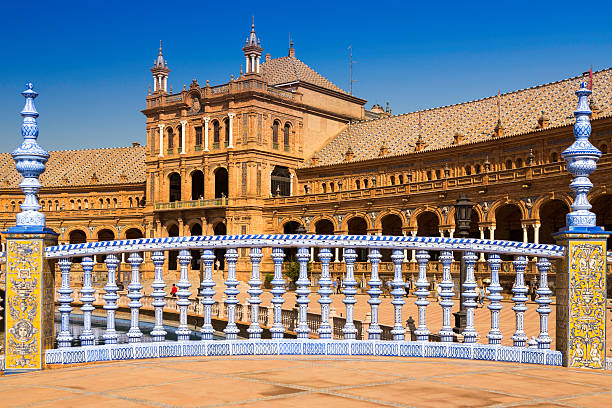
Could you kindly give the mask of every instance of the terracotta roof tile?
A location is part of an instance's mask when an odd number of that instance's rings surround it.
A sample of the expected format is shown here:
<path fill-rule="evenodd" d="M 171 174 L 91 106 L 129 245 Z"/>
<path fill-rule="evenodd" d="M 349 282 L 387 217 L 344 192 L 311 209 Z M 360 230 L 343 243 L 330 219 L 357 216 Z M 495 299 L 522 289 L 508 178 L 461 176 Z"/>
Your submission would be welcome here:
<path fill-rule="evenodd" d="M 129 184 L 145 182 L 145 146 L 106 148 L 98 149 L 51 151 L 45 172 L 41 175 L 40 180 L 43 188 L 50 187 L 83 186 L 94 184 L 106 185 L 111 184 Z M 0 153 L 0 172 L 3 176 L 0 188 L 17 188 L 23 178 L 16 170 L 12 156 L 8 153 Z M 95 172 L 96 182 L 91 182 Z"/>
<path fill-rule="evenodd" d="M 300 81 L 316 85 L 327 89 L 346 94 L 346 92 L 321 75 L 297 58 L 288 56 L 269 60 L 261 65 L 262 75 L 267 82 L 272 85 L 277 85 Z"/>
<path fill-rule="evenodd" d="M 388 155 L 399 155 L 414 152 L 419 132 L 418 120 L 418 111 L 400 115 L 353 123 L 350 133 L 347 128 L 333 139 L 318 152 L 318 166 L 345 162 L 344 154 L 350 144 L 354 153 L 353 161 L 371 159 L 378 157 L 382 143 L 386 142 Z M 579 83 L 586 80 L 582 75 L 560 81 L 503 94 L 499 97 L 501 108 L 502 124 L 505 129 L 504 136 L 509 136 L 527 133 L 535 130 L 543 110 L 550 120 L 549 128 L 572 124 L 577 101 L 574 93 L 579 87 Z M 473 101 L 421 111 L 421 131 L 425 146 L 424 150 L 432 150 L 450 146 L 454 143 L 454 134 L 459 130 L 464 136 L 462 144 L 489 140 L 494 138 L 494 129 L 498 119 L 497 95 Z M 597 117 L 612 115 L 612 67 L 593 74 L 593 98 L 598 109 Z"/>

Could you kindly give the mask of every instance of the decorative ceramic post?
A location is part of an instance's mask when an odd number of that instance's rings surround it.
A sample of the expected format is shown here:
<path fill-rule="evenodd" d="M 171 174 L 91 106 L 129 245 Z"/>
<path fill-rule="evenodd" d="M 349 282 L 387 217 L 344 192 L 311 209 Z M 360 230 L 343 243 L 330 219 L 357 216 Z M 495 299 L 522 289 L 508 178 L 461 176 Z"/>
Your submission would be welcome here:
<path fill-rule="evenodd" d="M 491 312 L 491 327 L 487 337 L 489 340 L 489 344 L 500 344 L 503 337 L 499 323 L 499 317 L 502 306 L 501 301 L 503 298 L 501 294 L 503 288 L 501 286 L 499 282 L 499 271 L 502 261 L 498 254 L 489 254 L 488 261 L 491 272 L 491 283 L 488 288 L 490 293 L 488 297 L 490 301 L 488 308 Z"/>
<path fill-rule="evenodd" d="M 45 247 L 57 244 L 57 234 L 45 226 L 45 216 L 39 211 L 40 207 L 37 196 L 41 186 L 38 178 L 44 171 L 49 154 L 37 144 L 38 130 L 37 119 L 38 115 L 33 100 L 38 95 L 33 89 L 33 85 L 29 82 L 22 94 L 25 98 L 25 105 L 21 113 L 23 120 L 21 131 L 23 139 L 22 144 L 12 152 L 17 171 L 24 177 L 19 186 L 25 194 L 25 198 L 16 217 L 16 225 L 4 232 L 6 241 L 6 279 L 5 296 L 6 300 L 5 341 L 5 373 L 11 373 L 43 369 L 45 350 L 53 347 L 54 337 L 54 262 L 45 260 L 43 256 Z M 69 306 L 63 298 L 62 320 L 69 316 Z M 70 335 L 62 331 L 62 346 L 69 345 Z M 64 265 L 63 275 L 68 273 L 69 266 Z M 63 296 L 71 293 L 64 287 Z M 66 328 L 66 321 L 61 328 Z"/>
<path fill-rule="evenodd" d="M 81 341 L 81 346 L 89 346 L 94 345 L 95 336 L 91 326 L 91 321 L 92 311 L 95 309 L 92 304 L 95 299 L 93 296 L 94 290 L 92 286 L 92 270 L 94 264 L 92 258 L 86 257 L 82 259 L 83 277 L 83 285 L 80 292 L 81 294 L 80 300 L 82 304 L 81 310 L 83 314 L 83 329 L 79 337 Z"/>
<path fill-rule="evenodd" d="M 548 316 L 552 311 L 549 306 L 552 302 L 549 296 L 552 292 L 548 286 L 548 271 L 550 270 L 551 264 L 547 258 L 538 258 L 537 267 L 540 274 L 540 284 L 536 292 L 538 296 L 537 300 L 538 306 L 536 310 L 540 316 L 540 333 L 537 339 L 538 348 L 543 349 L 550 349 L 551 338 L 548 332 Z"/>
<path fill-rule="evenodd" d="M 129 343 L 137 343 L 141 341 L 142 333 L 139 327 L 139 312 L 142 305 L 140 301 L 143 295 L 141 291 L 144 286 L 140 283 L 139 268 L 143 261 L 138 253 L 132 253 L 128 258 L 131 268 L 131 281 L 128 287 L 128 292 L 127 296 L 130 300 L 128 306 L 130 307 L 131 315 L 131 323 L 127 335 Z"/>
<path fill-rule="evenodd" d="M 191 286 L 188 277 L 188 270 L 192 258 L 189 250 L 180 250 L 179 253 L 178 259 L 180 267 L 180 278 L 176 285 L 178 288 L 176 295 L 178 299 L 176 303 L 179 307 L 179 325 L 176 331 L 178 341 L 189 340 L 191 333 L 187 323 L 187 309 L 190 304 L 189 297 L 192 293 L 188 290 Z"/>
<path fill-rule="evenodd" d="M 402 308 L 405 303 L 403 297 L 405 294 L 405 286 L 402 277 L 402 272 L 403 254 L 402 250 L 394 249 L 391 256 L 394 266 L 394 278 L 391 283 L 392 289 L 391 294 L 394 298 L 391 302 L 394 307 L 394 326 L 391 332 L 394 341 L 401 341 L 405 340 L 406 329 L 402 326 Z"/>
<path fill-rule="evenodd" d="M 236 264 L 238 257 L 237 249 L 229 248 L 226 252 L 225 257 L 228 268 L 228 275 L 225 282 L 226 288 L 224 292 L 227 296 L 225 303 L 227 306 L 228 321 L 226 327 L 223 331 L 226 335 L 226 340 L 235 340 L 240 330 L 238 328 L 235 322 L 236 306 L 239 302 L 237 296 L 240 292 L 237 288 L 239 282 L 236 277 Z"/>
<path fill-rule="evenodd" d="M 154 267 L 155 273 L 154 280 L 151 285 L 153 289 L 151 296 L 155 299 L 151 302 L 154 308 L 155 318 L 155 325 L 150 334 L 153 342 L 163 342 L 167 333 L 163 325 L 163 309 L 166 304 L 164 299 L 166 295 L 164 291 L 166 285 L 163 279 L 163 265 L 165 260 L 164 251 L 154 251 L 151 257 Z"/>
<path fill-rule="evenodd" d="M 213 264 L 215 260 L 215 256 L 212 249 L 205 249 L 201 257 L 202 263 L 204 266 L 204 278 L 201 284 L 202 303 L 204 306 L 204 318 L 203 325 L 201 329 L 201 340 L 213 340 L 214 329 L 212 325 L 212 307 L 215 303 L 214 298 L 215 293 L 214 289 L 215 283 L 213 279 Z"/>
<path fill-rule="evenodd" d="M 117 302 L 119 298 L 117 294 L 118 288 L 116 284 L 116 274 L 117 268 L 120 262 L 116 256 L 111 254 L 107 256 L 105 261 L 107 268 L 107 283 L 104 289 L 106 293 L 103 297 L 105 301 L 104 309 L 107 311 L 107 327 L 103 335 L 103 337 L 105 344 L 117 344 L 118 334 L 115 328 L 115 313 L 118 308 Z"/>
<path fill-rule="evenodd" d="M 274 264 L 274 276 L 271 282 L 273 287 L 271 291 L 273 297 L 271 301 L 273 304 L 273 318 L 274 322 L 270 330 L 273 339 L 282 339 L 285 329 L 282 323 L 282 306 L 284 302 L 283 294 L 286 292 L 285 287 L 285 281 L 282 276 L 282 263 L 285 256 L 284 252 L 282 248 L 274 248 L 272 252 L 272 257 Z"/>
<path fill-rule="evenodd" d="M 453 305 L 452 296 L 453 298 L 453 283 L 451 273 L 451 266 L 453 259 L 453 255 L 452 251 L 441 251 L 440 259 L 443 269 L 443 275 L 442 280 L 439 284 L 441 288 L 440 298 L 443 298 L 439 301 L 443 311 L 443 324 L 439 334 L 441 342 L 452 342 L 454 338 L 454 333 L 451 324 L 451 309 Z"/>
<path fill-rule="evenodd" d="M 345 339 L 356 339 L 357 330 L 354 324 L 353 320 L 354 304 L 357 302 L 355 296 L 357 293 L 356 287 L 357 283 L 354 277 L 354 263 L 357 259 L 357 255 L 355 250 L 351 248 L 345 248 L 344 257 L 346 268 L 346 273 L 344 283 L 343 293 L 345 297 L 342 302 L 346 305 L 346 320 L 345 325 L 342 330 Z"/>
<path fill-rule="evenodd" d="M 62 258 L 59 262 L 59 266 L 61 273 L 62 280 L 61 281 L 61 286 L 58 290 L 59 296 L 58 301 L 60 305 L 58 308 L 61 318 L 61 322 L 60 331 L 57 336 L 58 348 L 70 347 L 73 339 L 69 329 L 69 320 L 72 309 L 70 305 L 72 302 L 71 293 L 73 292 L 69 283 L 69 274 L 72 263 L 70 259 L 66 258 Z"/>
<path fill-rule="evenodd" d="M 248 283 L 249 283 L 250 287 L 247 291 L 251 297 L 248 300 L 251 307 L 251 323 L 247 330 L 249 334 L 249 339 L 260 339 L 263 331 L 259 323 L 259 306 L 262 300 L 261 300 L 260 296 L 263 292 L 261 289 L 262 282 L 260 278 L 260 270 L 259 268 L 262 257 L 262 252 L 261 248 L 251 248 L 250 254 L 249 254 L 252 266 L 252 273 L 251 278 Z"/>
<path fill-rule="evenodd" d="M 309 302 L 308 296 L 310 293 L 309 286 L 310 282 L 307 275 L 307 265 L 309 258 L 309 252 L 308 248 L 301 247 L 303 248 L 298 248 L 297 257 L 299 264 L 299 277 L 296 282 L 297 288 L 296 293 L 297 297 L 296 302 L 299 306 L 299 316 L 297 328 L 296 327 L 297 338 L 302 338 L 307 339 L 310 332 L 310 329 L 307 323 L 307 310 Z"/>
<path fill-rule="evenodd" d="M 370 250 L 368 257 L 371 264 L 371 276 L 368 284 L 370 288 L 367 292 L 371 298 L 367 300 L 371 307 L 371 322 L 367 330 L 369 340 L 380 340 L 382 332 L 378 320 L 378 311 L 381 301 L 380 296 L 383 291 L 379 288 L 382 286 L 382 282 L 379 277 L 378 267 L 382 257 L 378 249 L 374 248 Z"/>
<path fill-rule="evenodd" d="M 320 339 L 331 339 L 332 329 L 329 320 L 329 310 L 332 300 L 330 296 L 333 292 L 331 288 L 332 284 L 330 276 L 329 266 L 332 256 L 331 252 L 329 248 L 321 248 L 318 256 L 321 263 L 321 277 L 319 280 L 320 287 L 318 292 L 320 296 L 319 302 L 321 306 L 321 323 L 318 331 Z"/>
<path fill-rule="evenodd" d="M 527 310 L 526 303 L 528 300 L 527 295 L 528 289 L 524 281 L 524 274 L 527 264 L 527 258 L 524 256 L 515 256 L 513 263 L 516 275 L 514 284 L 512 288 L 513 295 L 512 300 L 515 304 L 512 309 L 515 313 L 515 317 L 516 321 L 515 325 L 516 329 L 512 337 L 514 347 L 525 347 L 528 339 L 524 329 L 524 314 Z"/>
<path fill-rule="evenodd" d="M 474 326 L 474 322 L 475 310 L 477 306 L 476 300 L 477 296 L 476 290 L 477 284 L 474 273 L 474 265 L 478 258 L 474 252 L 470 251 L 465 251 L 463 255 L 463 259 L 465 263 L 466 278 L 462 288 L 464 289 L 463 296 L 465 299 L 464 305 L 466 310 L 466 325 L 464 330 L 462 333 L 465 343 L 475 343 L 477 338 L 477 333 Z"/>
<path fill-rule="evenodd" d="M 418 326 L 414 333 L 417 341 L 428 341 L 430 332 L 427 326 L 426 319 L 426 308 L 429 303 L 427 299 L 430 293 L 429 289 L 429 283 L 426 274 L 428 261 L 430 257 L 429 253 L 425 250 L 417 250 L 416 255 L 418 266 L 418 278 L 416 284 L 417 290 L 414 292 L 417 297 L 416 303 L 418 310 Z"/>
<path fill-rule="evenodd" d="M 587 98 L 592 92 L 583 81 L 576 93 L 578 97 L 578 107 L 574 113 L 576 120 L 574 127 L 575 142 L 561 154 L 567 163 L 567 169 L 575 177 L 569 186 L 576 194 L 571 210 L 566 217 L 566 225 L 555 237 L 559 244 L 567 247 L 563 263 L 556 273 L 556 346 L 563 354 L 563 365 L 570 367 L 581 367 L 597 369 L 605 369 L 606 341 L 606 239 L 609 233 L 596 225 L 596 215 L 588 210 L 592 209 L 587 196 L 593 185 L 588 177 L 596 168 L 596 163 L 602 153 L 589 142 L 591 131 L 590 117 L 591 112 Z"/>

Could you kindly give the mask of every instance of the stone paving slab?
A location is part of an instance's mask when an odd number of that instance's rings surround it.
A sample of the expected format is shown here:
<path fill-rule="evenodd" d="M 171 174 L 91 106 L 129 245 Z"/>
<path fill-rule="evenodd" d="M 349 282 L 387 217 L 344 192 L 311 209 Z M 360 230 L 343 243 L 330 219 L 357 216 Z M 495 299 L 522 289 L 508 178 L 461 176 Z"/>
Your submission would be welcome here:
<path fill-rule="evenodd" d="M 0 377 L 0 407 L 11 407 L 225 407 L 504 407 L 612 407 L 612 373 L 526 365 L 477 361 L 366 357 L 358 358 L 267 357 L 227 357 L 185 358 L 94 364 Z"/>

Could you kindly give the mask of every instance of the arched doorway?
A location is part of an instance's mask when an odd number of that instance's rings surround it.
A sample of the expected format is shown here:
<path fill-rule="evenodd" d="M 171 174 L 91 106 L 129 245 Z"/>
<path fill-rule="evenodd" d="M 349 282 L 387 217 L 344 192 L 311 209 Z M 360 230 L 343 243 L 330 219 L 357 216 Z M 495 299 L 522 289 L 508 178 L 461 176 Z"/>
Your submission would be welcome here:
<path fill-rule="evenodd" d="M 556 240 L 553 238 L 553 234 L 559 231 L 566 223 L 566 215 L 569 211 L 568 206 L 563 201 L 555 199 L 548 201 L 541 206 L 540 211 L 540 222 L 539 243 L 546 244 L 555 244 Z"/>
<path fill-rule="evenodd" d="M 596 214 L 597 226 L 603 226 L 605 231 L 612 231 L 612 194 L 606 194 L 596 198 L 592 203 L 592 207 L 591 211 Z M 612 250 L 612 236 L 609 236 L 607 240 L 607 250 L 610 251 Z"/>
<path fill-rule="evenodd" d="M 522 242 L 523 236 L 521 221 L 522 216 L 519 207 L 513 204 L 507 204 L 498 208 L 495 213 L 495 220 L 496 224 L 495 233 L 495 239 L 502 240 L 508 240 Z"/>
<path fill-rule="evenodd" d="M 225 257 L 226 249 L 215 249 L 214 252 L 216 258 L 215 265 L 220 270 L 225 270 Z M 215 225 L 213 229 L 214 235 L 227 235 L 227 230 L 226 225 L 222 222 L 220 222 Z"/>
<path fill-rule="evenodd" d="M 398 215 L 394 214 L 390 214 L 383 217 L 381 221 L 382 231 L 382 235 L 387 236 L 402 236 L 402 220 Z M 381 262 L 390 262 L 392 261 L 391 257 L 392 251 L 391 249 L 384 249 L 380 251 L 382 257 Z"/>
<path fill-rule="evenodd" d="M 69 243 L 72 244 L 77 244 L 86 243 L 87 241 L 86 233 L 84 231 L 80 230 L 74 230 L 70 232 L 69 237 Z M 75 263 L 81 263 L 82 261 L 82 257 L 74 257 L 76 258 L 72 258 L 72 262 Z"/>
<path fill-rule="evenodd" d="M 367 223 L 365 219 L 361 217 L 357 216 L 352 218 L 348 222 L 348 235 L 367 235 Z M 357 257 L 356 262 L 367 262 L 367 248 L 357 248 L 356 251 Z"/>
<path fill-rule="evenodd" d="M 104 241 L 111 241 L 115 239 L 115 236 L 113 231 L 109 229 L 103 229 L 97 232 L 97 239 L 99 242 Z M 98 263 L 104 262 L 105 258 L 106 260 L 106 255 L 97 255 L 96 259 Z"/>
<path fill-rule="evenodd" d="M 168 252 L 168 270 L 172 270 L 174 271 L 178 269 L 178 264 L 177 259 L 179 251 L 173 250 Z M 171 224 L 167 229 L 168 237 L 179 237 L 179 227 L 175 224 Z"/>
<path fill-rule="evenodd" d="M 330 220 L 326 219 L 321 219 L 315 223 L 315 234 L 320 235 L 334 235 L 334 224 Z M 315 248 L 315 261 L 319 261 L 318 255 L 319 251 L 319 248 Z M 332 248 L 332 257 L 333 255 L 332 261 L 335 260 L 335 252 Z"/>
<path fill-rule="evenodd" d="M 199 170 L 196 170 L 191 173 L 191 180 L 192 186 L 191 199 L 193 200 L 204 199 L 204 176 L 203 172 Z"/>
<path fill-rule="evenodd" d="M 283 226 L 283 234 L 297 234 L 297 229 L 302 225 L 296 221 L 288 221 Z M 285 256 L 285 261 L 292 261 L 298 259 L 296 258 L 297 252 L 297 248 L 284 248 Z"/>
<path fill-rule="evenodd" d="M 201 262 L 201 250 L 191 250 L 192 261 L 191 262 L 191 270 L 199 270 Z M 202 235 L 202 227 L 199 223 L 195 223 L 190 227 L 190 232 L 192 236 L 198 236 Z"/>
<path fill-rule="evenodd" d="M 172 202 L 181 200 L 181 178 L 179 174 L 174 172 L 169 175 L 169 201 Z"/>
<path fill-rule="evenodd" d="M 283 166 L 275 166 L 271 174 L 271 196 L 290 196 L 291 194 L 290 190 L 291 186 L 291 176 L 288 168 Z"/>
<path fill-rule="evenodd" d="M 439 226 L 439 220 L 438 215 L 431 211 L 426 211 L 417 216 L 417 236 L 424 237 L 440 237 Z M 437 261 L 439 258 L 439 251 L 429 251 L 430 261 Z"/>
<path fill-rule="evenodd" d="M 228 170 L 222 167 L 220 167 L 215 170 L 214 174 L 215 180 L 215 198 L 221 198 L 228 197 Z"/>

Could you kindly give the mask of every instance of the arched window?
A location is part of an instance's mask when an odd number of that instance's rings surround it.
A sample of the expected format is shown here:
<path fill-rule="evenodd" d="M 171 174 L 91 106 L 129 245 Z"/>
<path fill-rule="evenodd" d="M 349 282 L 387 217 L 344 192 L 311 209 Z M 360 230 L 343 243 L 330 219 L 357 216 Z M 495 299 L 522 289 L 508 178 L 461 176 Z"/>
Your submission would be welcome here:
<path fill-rule="evenodd" d="M 181 197 L 181 178 L 179 174 L 174 172 L 169 175 L 169 201 L 172 202 L 176 201 L 180 201 Z"/>
<path fill-rule="evenodd" d="M 45 202 L 41 200 L 40 203 L 42 212 L 43 211 L 45 210 Z"/>
<path fill-rule="evenodd" d="M 399 175 L 399 184 L 404 184 L 404 177 L 403 175 Z"/>
<path fill-rule="evenodd" d="M 77 201 L 77 209 L 80 210 L 82 209 L 81 205 L 81 201 L 79 198 Z"/>
<path fill-rule="evenodd" d="M 523 167 L 523 162 L 521 158 L 517 158 L 516 161 L 516 168 L 519 168 Z"/>
<path fill-rule="evenodd" d="M 59 211 L 59 202 L 57 199 L 55 202 L 55 211 Z"/>
<path fill-rule="evenodd" d="M 129 204 L 129 207 L 132 208 L 133 206 L 133 200 L 130 196 L 128 200 Z"/>
<path fill-rule="evenodd" d="M 271 174 L 271 196 L 291 196 L 291 177 L 290 172 L 288 168 L 283 166 L 275 166 Z"/>
<path fill-rule="evenodd" d="M 224 145 L 226 148 L 229 144 L 229 123 L 229 119 L 227 118 L 223 120 L 224 130 L 224 134 L 225 138 L 224 141 Z"/>
<path fill-rule="evenodd" d="M 181 149 L 182 147 L 182 126 L 179 126 L 177 129 L 178 144 L 178 148 Z"/>
<path fill-rule="evenodd" d="M 368 179 L 365 179 L 363 180 L 364 188 L 368 188 Z"/>
<path fill-rule="evenodd" d="M 215 148 L 219 148 L 220 144 L 220 125 L 218 121 L 214 120 L 212 124 L 213 126 L 213 147 Z"/>
<path fill-rule="evenodd" d="M 202 127 L 200 126 L 196 127 L 195 128 L 195 145 L 197 146 L 201 146 L 202 144 Z"/>
<path fill-rule="evenodd" d="M 11 203 L 11 211 L 14 212 L 16 211 L 16 204 L 13 200 Z"/>
<path fill-rule="evenodd" d="M 469 165 L 465 166 L 465 175 L 471 175 L 472 171 L 471 172 L 471 167 L 472 166 Z"/>
<path fill-rule="evenodd" d="M 322 189 L 323 193 L 326 193 L 327 192 L 327 188 L 326 183 L 322 183 Z"/>
<path fill-rule="evenodd" d="M 558 161 L 558 156 L 556 152 L 552 152 L 550 156 L 550 162 L 553 163 Z"/>
<path fill-rule="evenodd" d="M 506 162 L 505 166 L 506 170 L 512 169 L 513 167 L 513 163 L 511 159 L 508 159 Z"/>
<path fill-rule="evenodd" d="M 360 180 L 356 180 L 356 189 L 360 189 L 361 187 L 361 185 Z"/>
<path fill-rule="evenodd" d="M 167 136 L 168 140 L 167 143 L 168 149 L 173 149 L 174 147 L 174 134 L 173 129 L 169 127 L 168 129 Z"/>
<path fill-rule="evenodd" d="M 333 193 L 335 190 L 334 183 L 332 182 L 329 183 L 330 188 L 330 192 Z"/>
<path fill-rule="evenodd" d="M 436 169 L 435 171 L 436 179 L 441 179 L 441 174 L 440 169 Z"/>
<path fill-rule="evenodd" d="M 272 136 L 273 146 L 274 148 L 278 148 L 279 136 L 279 130 L 280 124 L 278 121 L 274 121 L 273 126 L 273 138 Z"/>
<path fill-rule="evenodd" d="M 75 208 L 75 204 L 74 200 L 70 200 L 70 210 L 74 210 Z"/>
<path fill-rule="evenodd" d="M 429 170 L 426 172 L 426 176 L 428 181 L 432 180 L 432 174 L 431 170 Z"/>
<path fill-rule="evenodd" d="M 118 202 L 117 198 L 114 198 L 113 201 L 114 208 L 118 208 Z"/>
<path fill-rule="evenodd" d="M 104 202 L 102 198 L 100 198 L 99 201 L 99 207 L 100 209 L 104 208 Z"/>
<path fill-rule="evenodd" d="M 607 154 L 608 152 L 608 146 L 606 144 L 602 144 L 600 149 L 602 153 L 603 154 Z"/>
<path fill-rule="evenodd" d="M 110 198 L 107 198 L 106 201 L 106 208 L 109 209 L 111 208 L 111 202 Z"/>
<path fill-rule="evenodd" d="M 84 202 L 84 207 L 85 209 L 89 209 L 89 203 L 88 199 L 85 199 Z"/>
<path fill-rule="evenodd" d="M 214 171 L 215 183 L 215 198 L 223 198 L 228 197 L 228 170 L 223 167 L 219 167 Z"/>
<path fill-rule="evenodd" d="M 395 176 L 391 175 L 393 176 L 390 176 L 390 183 L 391 185 L 395 185 Z"/>
<path fill-rule="evenodd" d="M 475 172 L 476 174 L 480 174 L 481 172 L 481 166 L 480 164 L 476 164 L 475 168 Z"/>
<path fill-rule="evenodd" d="M 290 140 L 290 124 L 288 123 L 286 123 L 283 130 L 283 136 L 284 148 L 285 150 L 289 150 Z"/>

